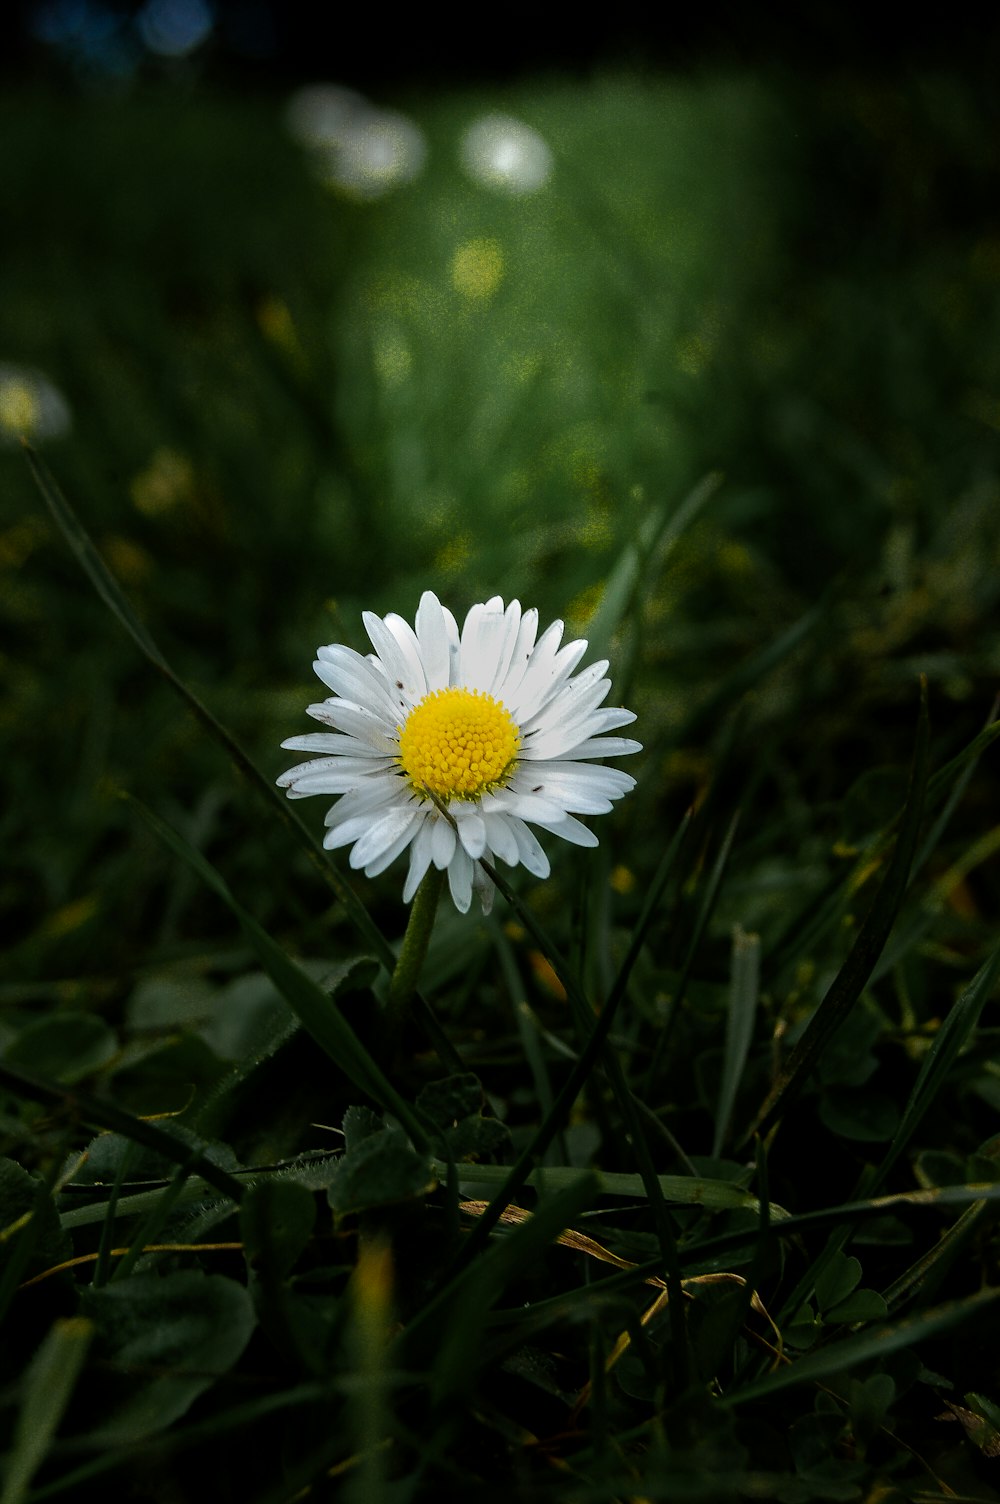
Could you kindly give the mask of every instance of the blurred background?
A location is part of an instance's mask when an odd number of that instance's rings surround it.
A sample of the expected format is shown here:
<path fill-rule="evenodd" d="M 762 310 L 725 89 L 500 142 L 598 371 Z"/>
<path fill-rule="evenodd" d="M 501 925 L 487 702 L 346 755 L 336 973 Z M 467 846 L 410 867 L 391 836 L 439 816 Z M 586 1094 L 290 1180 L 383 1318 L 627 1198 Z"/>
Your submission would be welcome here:
<path fill-rule="evenodd" d="M 929 673 L 941 760 L 983 725 L 999 680 L 1000 218 L 996 31 L 909 21 L 906 36 L 830 6 L 791 26 L 780 10 L 677 11 L 654 34 L 613 18 L 554 44 L 497 12 L 488 48 L 457 26 L 356 17 L 339 45 L 303 7 L 256 0 L 28 0 L 5 9 L 0 104 L 3 299 L 0 303 L 0 719 L 4 743 L 0 916 L 8 936 L 3 998 L 20 1006 L 103 1002 L 143 969 L 204 956 L 230 924 L 154 846 L 116 795 L 132 791 L 209 850 L 256 913 L 306 946 L 329 944 L 338 924 L 310 881 L 274 881 L 289 860 L 284 838 L 100 604 L 44 511 L 16 442 L 22 432 L 39 448 L 164 652 L 271 776 L 288 763 L 279 740 L 305 730 L 315 645 L 340 639 L 364 650 L 361 610 L 412 612 L 428 585 L 460 612 L 495 592 L 533 604 L 585 635 L 636 546 L 642 583 L 614 640 L 616 693 L 639 709 L 647 752 L 642 795 L 606 839 L 637 870 L 654 862 L 670 819 L 701 785 L 721 719 L 750 684 L 749 735 L 762 764 L 759 801 L 796 812 L 829 850 L 844 790 L 863 774 L 909 757 L 917 673 Z M 667 551 L 656 545 L 685 496 L 711 471 L 723 482 Z M 369 896 L 399 932 L 398 875 L 389 874 Z"/>

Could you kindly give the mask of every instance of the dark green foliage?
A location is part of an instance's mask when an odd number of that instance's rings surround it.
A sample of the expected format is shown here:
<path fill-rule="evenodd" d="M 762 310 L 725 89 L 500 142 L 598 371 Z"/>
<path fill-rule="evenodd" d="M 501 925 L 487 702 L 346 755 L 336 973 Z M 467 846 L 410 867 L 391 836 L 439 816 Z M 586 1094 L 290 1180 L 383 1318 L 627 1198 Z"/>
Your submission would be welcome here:
<path fill-rule="evenodd" d="M 351 203 L 321 187 L 280 127 L 280 101 L 149 89 L 116 99 L 11 95 L 0 105 L 2 202 L 24 207 L 5 235 L 4 362 L 45 368 L 73 407 L 72 435 L 28 455 L 0 449 L 0 627 L 5 627 L 0 904 L 8 941 L 0 990 L 0 1504 L 83 1498 L 404 1504 L 443 1499 L 901 1504 L 1000 1499 L 997 983 L 1000 974 L 996 690 L 1000 668 L 1000 270 L 992 177 L 995 81 L 861 76 L 547 79 L 489 100 L 457 91 L 408 101 L 431 143 L 425 176 L 383 200 Z M 323 801 L 291 806 L 272 780 L 293 759 L 278 743 L 306 730 L 313 648 L 333 639 L 366 651 L 361 610 L 411 612 L 427 585 L 459 611 L 497 591 L 559 617 L 611 662 L 613 697 L 638 710 L 638 789 L 595 825 L 596 852 L 543 838 L 554 868 L 546 884 L 505 868 L 493 917 L 441 910 L 411 1014 L 393 1038 L 386 993 L 405 922 L 399 865 L 370 883 L 321 846 Z M 456 143 L 476 113 L 522 112 L 554 147 L 553 185 L 524 199 L 488 193 L 459 174 Z"/>

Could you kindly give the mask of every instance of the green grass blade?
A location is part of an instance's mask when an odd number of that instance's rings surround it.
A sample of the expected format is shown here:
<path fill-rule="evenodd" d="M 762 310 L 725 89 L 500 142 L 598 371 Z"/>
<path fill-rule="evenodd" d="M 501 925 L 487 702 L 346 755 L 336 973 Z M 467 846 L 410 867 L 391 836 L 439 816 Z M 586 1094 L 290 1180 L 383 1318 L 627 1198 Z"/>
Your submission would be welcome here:
<path fill-rule="evenodd" d="M 231 734 L 191 689 L 178 677 L 140 620 L 43 460 L 26 444 L 25 452 L 32 475 L 56 523 L 96 591 L 143 654 L 167 680 L 206 730 L 224 749 L 238 771 L 272 804 L 282 823 L 308 855 L 313 866 L 343 905 L 350 921 L 383 967 L 392 972 L 396 958 L 382 933 L 331 857 L 306 829 L 279 788 L 260 771 Z"/>
<path fill-rule="evenodd" d="M 908 1143 L 942 1087 L 956 1059 L 977 1025 L 983 1008 L 1000 976 L 1000 945 L 980 969 L 948 1014 L 938 1031 L 924 1059 L 919 1073 L 903 1112 L 899 1125 L 876 1175 L 876 1184 L 882 1183 Z"/>
<path fill-rule="evenodd" d="M 6 1465 L 6 1474 L 0 1504 L 21 1504 L 27 1494 L 32 1477 L 45 1458 L 73 1392 L 94 1333 L 93 1323 L 83 1317 L 68 1317 L 53 1324 L 30 1364 L 24 1379 L 21 1404 Z"/>
<path fill-rule="evenodd" d="M 596 1200 L 599 1193 L 598 1177 L 591 1172 L 574 1171 L 570 1180 L 559 1189 L 543 1197 L 532 1217 L 497 1239 L 447 1290 L 442 1292 L 422 1310 L 401 1336 L 402 1368 L 426 1361 L 428 1343 L 434 1352 L 431 1385 L 438 1404 L 465 1389 L 478 1363 L 486 1317 L 512 1281 L 533 1266 L 561 1233 Z M 445 1329 L 442 1333 L 442 1313 L 447 1312 Z"/>
<path fill-rule="evenodd" d="M 600 603 L 586 629 L 591 658 L 609 657 L 612 639 L 640 593 L 645 576 L 662 566 L 670 551 L 722 484 L 722 473 L 712 472 L 701 480 L 671 513 L 664 505 L 654 508 L 641 523 L 635 539 L 626 545 L 608 576 Z"/>
<path fill-rule="evenodd" d="M 847 957 L 765 1101 L 744 1143 L 756 1132 L 764 1134 L 806 1082 L 830 1038 L 847 1017 L 864 988 L 889 935 L 904 898 L 921 825 L 928 774 L 929 727 L 926 680 L 922 681 L 916 742 L 908 790 L 896 846 L 881 885 Z"/>
<path fill-rule="evenodd" d="M 734 1182 L 696 1176 L 661 1175 L 656 1178 L 664 1200 L 677 1205 L 702 1207 L 710 1211 L 748 1210 L 760 1215 L 760 1205 L 758 1198 Z M 633 1200 L 644 1195 L 645 1184 L 640 1174 L 594 1170 L 601 1195 Z M 466 1190 L 486 1188 L 503 1183 L 509 1172 L 505 1166 L 483 1165 L 459 1166 L 460 1180 Z M 526 1174 L 522 1183 L 532 1187 L 560 1190 L 573 1182 L 581 1172 L 573 1167 L 546 1167 Z M 782 1222 L 790 1216 L 781 1206 L 771 1203 L 769 1217 L 776 1222 Z M 443 1173 L 443 1165 L 437 1165 L 438 1174 Z M 748 1237 L 756 1236 L 751 1228 Z"/>
<path fill-rule="evenodd" d="M 45 1104 L 71 1110 L 83 1122 L 118 1133 L 177 1164 L 185 1165 L 221 1194 L 237 1202 L 242 1198 L 243 1188 L 240 1182 L 209 1159 L 205 1153 L 173 1137 L 168 1130 L 134 1116 L 105 1099 L 92 1096 L 81 1088 L 64 1086 L 28 1074 L 6 1064 L 0 1063 L 0 1082 L 14 1093 Z"/>
<path fill-rule="evenodd" d="M 872 1361 L 876 1361 L 903 1347 L 909 1347 L 948 1330 L 982 1313 L 1000 1297 L 1000 1290 L 989 1289 L 967 1298 L 953 1301 L 894 1323 L 883 1324 L 807 1353 L 790 1364 L 744 1388 L 723 1396 L 719 1402 L 723 1407 L 730 1408 L 777 1393 L 801 1383 L 817 1381 Z"/>
<path fill-rule="evenodd" d="M 740 816 L 738 809 L 731 820 L 709 875 L 699 906 L 680 971 L 665 1017 L 660 1025 L 641 1094 L 646 1101 L 653 1100 L 656 1082 L 686 990 L 699 945 L 716 906 L 722 882 L 731 854 Z"/>
<path fill-rule="evenodd" d="M 137 801 L 130 800 L 152 831 L 226 904 L 240 925 L 267 974 L 313 1039 L 348 1077 L 384 1109 L 393 1113 L 419 1147 L 427 1146 L 427 1134 L 413 1110 L 397 1092 L 339 1010 L 335 998 L 328 995 L 282 949 L 239 903 L 218 871 L 177 832 Z M 350 972 L 342 979 L 341 986 L 349 980 Z"/>
<path fill-rule="evenodd" d="M 758 935 L 745 932 L 737 926 L 733 937 L 731 975 L 723 1065 L 717 1109 L 712 1155 L 716 1157 L 720 1154 L 727 1135 L 737 1093 L 751 1044 L 759 994 L 760 940 Z"/>

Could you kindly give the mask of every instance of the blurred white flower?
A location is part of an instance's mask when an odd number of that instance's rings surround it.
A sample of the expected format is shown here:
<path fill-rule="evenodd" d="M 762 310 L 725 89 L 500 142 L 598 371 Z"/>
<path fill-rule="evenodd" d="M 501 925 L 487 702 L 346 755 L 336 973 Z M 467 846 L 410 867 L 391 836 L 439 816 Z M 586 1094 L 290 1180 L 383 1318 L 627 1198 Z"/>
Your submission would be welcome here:
<path fill-rule="evenodd" d="M 15 443 L 23 436 L 35 441 L 63 437 L 69 430 L 72 424 L 70 409 L 64 397 L 45 375 L 36 370 L 0 362 L 0 443 L 7 445 Z"/>
<path fill-rule="evenodd" d="M 516 196 L 531 194 L 545 186 L 551 175 L 553 164 L 552 152 L 540 134 L 524 122 L 502 114 L 489 114 L 475 121 L 464 134 L 460 149 L 461 161 L 468 174 L 483 185 Z"/>
<path fill-rule="evenodd" d="M 370 108 L 364 98 L 355 91 L 333 84 L 318 84 L 299 88 L 292 97 L 286 109 L 286 124 L 292 136 L 307 148 L 320 149 L 336 146 L 352 116 L 366 112 Z"/>
<path fill-rule="evenodd" d="M 335 85 L 314 85 L 297 91 L 287 108 L 286 119 L 291 134 L 312 152 L 315 170 L 323 182 L 364 200 L 375 200 L 419 175 L 426 157 L 426 141 L 415 123 L 397 112 L 378 109 L 354 91 Z"/>

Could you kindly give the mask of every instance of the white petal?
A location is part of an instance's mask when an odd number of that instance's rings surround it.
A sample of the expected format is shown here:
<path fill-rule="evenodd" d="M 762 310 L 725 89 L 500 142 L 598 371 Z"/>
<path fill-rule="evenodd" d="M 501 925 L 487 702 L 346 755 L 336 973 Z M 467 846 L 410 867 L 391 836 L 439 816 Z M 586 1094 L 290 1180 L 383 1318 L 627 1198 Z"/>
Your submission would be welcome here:
<path fill-rule="evenodd" d="M 403 903 L 411 902 L 431 863 L 433 822 L 426 814 L 413 839 L 410 851 L 410 864 L 403 892 Z"/>
<path fill-rule="evenodd" d="M 406 803 L 416 803 L 407 799 L 404 786 L 396 779 L 378 779 L 355 786 L 327 811 L 324 822 L 330 828 L 339 826 L 346 821 L 361 817 L 370 818 L 373 812 L 395 804 L 401 807 Z"/>
<path fill-rule="evenodd" d="M 456 838 L 454 830 L 448 821 L 439 815 L 434 822 L 432 829 L 432 857 L 435 867 L 441 870 L 448 866 L 454 855 L 456 847 Z"/>
<path fill-rule="evenodd" d="M 413 840 L 419 828 L 422 817 L 420 811 L 412 811 L 409 825 L 402 829 L 393 841 L 376 857 L 366 863 L 364 870 L 367 877 L 375 877 L 388 868 Z"/>
<path fill-rule="evenodd" d="M 306 751 L 328 755 L 344 754 L 368 759 L 378 766 L 383 760 L 380 754 L 375 753 L 351 736 L 337 733 L 321 733 L 304 734 L 284 740 L 281 744 L 284 749 Z"/>
<path fill-rule="evenodd" d="M 515 686 L 513 682 L 513 674 L 509 675 L 502 694 L 505 705 L 519 721 L 526 719 L 526 715 L 522 714 L 522 704 L 531 704 L 540 684 L 548 684 L 564 629 L 564 623 L 558 619 L 549 626 L 538 640 L 523 667 L 522 675 Z"/>
<path fill-rule="evenodd" d="M 400 836 L 405 834 L 407 843 L 415 832 L 417 815 L 410 805 L 393 807 L 369 822 L 364 834 L 358 839 L 350 855 L 350 866 L 356 870 L 375 862 L 387 850 L 395 846 Z"/>
<path fill-rule="evenodd" d="M 394 767 L 394 761 L 387 758 L 348 756 L 313 758 L 284 772 L 276 781 L 279 786 L 287 787 L 298 783 L 306 777 L 311 779 L 317 776 L 332 776 L 339 781 L 338 786 L 331 785 L 326 792 L 343 792 L 366 778 L 382 776 Z M 312 791 L 323 791 L 317 788 Z"/>
<path fill-rule="evenodd" d="M 551 700 L 573 672 L 587 648 L 587 642 L 581 639 L 569 643 L 558 652 L 553 659 L 536 669 L 534 658 L 529 666 L 518 696 L 519 701 L 517 717 L 522 726 L 528 723 L 536 713 Z"/>
<path fill-rule="evenodd" d="M 509 667 L 503 678 L 497 685 L 493 692 L 497 698 L 503 702 L 508 709 L 512 708 L 517 691 L 522 681 L 533 652 L 538 622 L 538 612 L 534 607 L 521 614 L 517 635 L 511 654 Z"/>
<path fill-rule="evenodd" d="M 368 635 L 385 670 L 391 691 L 411 705 L 422 698 L 426 692 L 426 681 L 414 638 L 412 646 L 401 641 L 391 626 L 372 612 L 364 612 L 363 621 Z M 397 623 L 403 619 L 396 618 Z"/>
<path fill-rule="evenodd" d="M 620 756 L 633 754 L 642 750 L 642 744 L 633 739 L 612 737 L 593 737 L 562 753 L 565 760 L 575 760 L 601 758 L 607 756 Z"/>
<path fill-rule="evenodd" d="M 463 914 L 467 912 L 471 903 L 473 871 L 473 861 L 461 847 L 457 846 L 453 857 L 447 868 L 449 887 L 457 909 Z"/>
<path fill-rule="evenodd" d="M 544 794 L 519 788 L 516 781 L 510 787 L 497 793 L 496 802 L 492 807 L 499 812 L 506 812 L 528 821 L 542 820 L 555 821 L 561 819 L 566 810 L 561 798 L 545 797 Z M 535 786 L 544 790 L 544 785 L 539 784 Z"/>
<path fill-rule="evenodd" d="M 534 835 L 523 821 L 512 817 L 510 821 L 510 827 L 517 844 L 519 860 L 529 872 L 541 879 L 547 878 L 550 871 L 549 861 Z"/>
<path fill-rule="evenodd" d="M 445 612 L 434 592 L 426 591 L 421 597 L 416 617 L 416 634 L 429 692 L 447 687 L 450 681 L 451 650 L 448 626 Z"/>
<path fill-rule="evenodd" d="M 534 821 L 539 827 L 580 847 L 591 848 L 597 847 L 599 843 L 597 836 L 586 826 L 569 814 L 565 814 L 562 820 L 558 822 Z"/>
<path fill-rule="evenodd" d="M 487 844 L 490 850 L 508 865 L 515 866 L 518 861 L 518 847 L 506 815 L 497 813 L 490 813 L 483 816 L 486 832 Z"/>
<path fill-rule="evenodd" d="M 508 675 L 518 638 L 521 621 L 521 609 L 519 601 L 514 600 L 509 604 L 504 615 L 504 628 L 493 679 L 485 688 L 495 698 L 501 699 L 500 689 Z"/>
<path fill-rule="evenodd" d="M 459 667 L 460 683 L 468 689 L 487 691 L 496 679 L 499 662 L 503 650 L 506 621 L 502 599 L 495 597 L 483 604 L 475 605 L 469 610 L 462 630 Z"/>
<path fill-rule="evenodd" d="M 344 700 L 326 700 L 321 706 L 309 706 L 309 713 L 319 719 L 356 738 L 381 756 L 398 756 L 398 738 L 395 733 L 395 728 L 390 729 L 386 721 L 360 706 Z"/>
<path fill-rule="evenodd" d="M 486 849 L 486 829 L 484 821 L 480 815 L 472 813 L 457 817 L 458 838 L 467 853 L 474 859 L 481 857 Z"/>
<path fill-rule="evenodd" d="M 379 713 L 392 724 L 399 720 L 399 702 L 390 697 L 386 681 L 376 673 L 369 661 L 348 647 L 334 644 L 319 650 L 319 655 L 313 666 L 318 677 L 337 695 L 348 701 Z"/>
<path fill-rule="evenodd" d="M 473 870 L 473 889 L 480 899 L 482 912 L 484 916 L 491 912 L 496 889 L 492 881 L 487 875 L 478 862 L 475 862 Z"/>
<path fill-rule="evenodd" d="M 540 797 L 558 803 L 565 810 L 577 813 L 607 813 L 611 807 L 610 801 L 621 797 L 635 786 L 635 779 L 617 769 L 588 764 L 578 765 L 564 762 L 534 765 L 538 780 L 533 787 L 540 792 Z"/>

